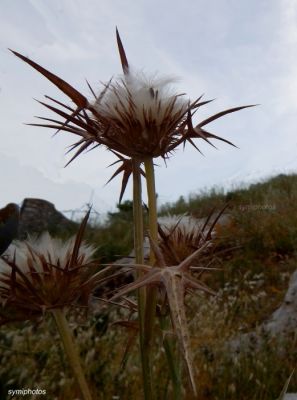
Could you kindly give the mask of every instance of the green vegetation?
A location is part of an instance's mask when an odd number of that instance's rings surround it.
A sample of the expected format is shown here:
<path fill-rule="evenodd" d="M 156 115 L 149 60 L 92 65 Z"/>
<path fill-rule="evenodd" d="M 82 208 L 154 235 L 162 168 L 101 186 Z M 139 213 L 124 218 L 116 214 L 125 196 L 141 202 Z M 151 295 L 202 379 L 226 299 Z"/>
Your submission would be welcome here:
<path fill-rule="evenodd" d="M 111 262 L 121 257 L 128 255 L 133 247 L 133 205 L 131 201 L 127 201 L 118 205 L 118 211 L 113 213 L 108 213 L 107 221 L 102 224 L 89 227 L 85 238 L 96 245 L 97 249 L 95 257 L 99 258 L 102 263 Z"/>

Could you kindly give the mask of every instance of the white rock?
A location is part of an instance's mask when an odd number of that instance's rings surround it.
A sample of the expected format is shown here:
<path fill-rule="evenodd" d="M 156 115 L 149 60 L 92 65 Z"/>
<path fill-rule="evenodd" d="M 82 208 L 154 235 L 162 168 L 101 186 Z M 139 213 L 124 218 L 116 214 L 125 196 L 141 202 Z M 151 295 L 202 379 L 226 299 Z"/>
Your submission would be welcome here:
<path fill-rule="evenodd" d="M 297 394 L 295 393 L 287 393 L 284 398 L 284 400 L 297 400 Z"/>
<path fill-rule="evenodd" d="M 265 325 L 265 330 L 267 330 L 270 334 L 275 335 L 286 332 L 295 330 L 297 326 L 297 271 L 295 271 L 292 276 L 289 285 L 288 289 L 282 304 L 272 315 L 268 321 Z"/>

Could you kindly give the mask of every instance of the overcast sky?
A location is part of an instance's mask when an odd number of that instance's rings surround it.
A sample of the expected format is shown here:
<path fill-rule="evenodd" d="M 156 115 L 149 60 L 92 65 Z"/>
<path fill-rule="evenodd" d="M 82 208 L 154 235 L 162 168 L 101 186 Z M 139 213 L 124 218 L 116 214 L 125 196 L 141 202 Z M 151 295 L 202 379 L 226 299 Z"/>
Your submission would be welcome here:
<path fill-rule="evenodd" d="M 76 140 L 71 134 L 65 133 L 52 137 L 53 131 L 25 126 L 24 122 L 34 122 L 34 116 L 50 116 L 50 112 L 32 99 L 42 99 L 45 94 L 66 101 L 62 94 L 48 81 L 9 52 L 7 48 L 17 50 L 63 78 L 90 97 L 85 78 L 96 90 L 100 89 L 100 83 L 121 72 L 115 37 L 115 25 L 119 30 L 131 65 L 146 72 L 158 72 L 179 77 L 177 89 L 194 99 L 204 93 L 206 99 L 216 98 L 214 102 L 200 109 L 196 118 L 197 122 L 214 113 L 234 106 L 257 103 L 261 106 L 230 115 L 208 126 L 210 131 L 232 141 L 239 149 L 217 142 L 218 150 L 199 142 L 204 157 L 188 145 L 184 152 L 181 148 L 169 161 L 166 168 L 161 160 L 157 169 L 157 188 L 160 202 L 167 202 L 214 185 L 229 187 L 283 172 L 296 172 L 297 163 L 297 0 L 190 0 L 181 2 L 176 0 L 36 0 L 0 0 L 0 170 L 1 186 L 0 207 L 9 202 L 20 202 L 26 197 L 39 197 L 53 202 L 59 210 L 74 209 L 92 201 L 97 211 L 104 212 L 114 208 L 118 198 L 120 181 L 116 179 L 104 186 L 115 169 L 106 167 L 115 160 L 103 147 L 82 155 L 66 168 L 63 167 L 69 158 L 65 154 L 67 147 Z M 125 198 L 132 198 L 129 186 Z"/>

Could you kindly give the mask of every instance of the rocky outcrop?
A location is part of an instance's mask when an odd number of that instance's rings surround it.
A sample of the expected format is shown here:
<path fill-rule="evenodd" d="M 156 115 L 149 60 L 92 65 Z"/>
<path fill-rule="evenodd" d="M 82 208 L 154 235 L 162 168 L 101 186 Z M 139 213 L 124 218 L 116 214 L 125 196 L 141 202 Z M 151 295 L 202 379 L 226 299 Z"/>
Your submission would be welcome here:
<path fill-rule="evenodd" d="M 22 203 L 19 227 L 19 238 L 24 239 L 29 234 L 39 234 L 44 231 L 49 231 L 53 235 L 58 233 L 69 232 L 73 232 L 78 225 L 65 217 L 61 212 L 57 211 L 54 205 L 46 200 L 31 198 L 26 198 Z"/>
<path fill-rule="evenodd" d="M 292 276 L 289 285 L 288 289 L 282 304 L 272 315 L 269 320 L 265 325 L 265 330 L 274 336 L 278 335 L 282 333 L 291 332 L 296 330 L 297 326 L 297 271 L 295 271 Z"/>
<path fill-rule="evenodd" d="M 239 335 L 227 343 L 228 350 L 233 354 L 259 349 L 267 338 L 276 338 L 280 339 L 286 335 L 296 331 L 297 325 L 297 269 L 293 274 L 290 280 L 289 286 L 283 301 L 280 305 L 265 322 L 258 326 L 256 331 L 251 332 Z"/>

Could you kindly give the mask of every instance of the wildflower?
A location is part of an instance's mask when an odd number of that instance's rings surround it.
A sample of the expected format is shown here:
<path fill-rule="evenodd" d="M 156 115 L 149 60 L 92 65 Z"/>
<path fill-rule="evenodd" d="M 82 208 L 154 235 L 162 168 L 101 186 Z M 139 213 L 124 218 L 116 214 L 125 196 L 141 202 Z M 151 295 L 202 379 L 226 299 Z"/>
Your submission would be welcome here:
<path fill-rule="evenodd" d="M 83 95 L 66 82 L 28 58 L 14 51 L 13 53 L 38 71 L 53 83 L 69 97 L 78 108 L 73 108 L 47 96 L 45 97 L 61 107 L 59 108 L 43 102 L 40 103 L 64 119 L 63 121 L 47 118 L 40 118 L 49 122 L 45 124 L 30 124 L 73 133 L 81 138 L 72 146 L 71 150 L 78 149 L 69 163 L 82 152 L 92 146 L 104 145 L 109 149 L 131 158 L 135 157 L 143 161 L 147 158 L 166 157 L 179 145 L 188 142 L 197 148 L 192 139 L 200 138 L 208 142 L 212 138 L 221 140 L 232 145 L 232 143 L 205 130 L 204 126 L 225 115 L 252 106 L 245 106 L 228 109 L 214 115 L 194 126 L 192 118 L 199 107 L 210 102 L 201 100 L 202 96 L 192 102 L 182 93 L 176 93 L 171 86 L 173 82 L 172 78 L 146 77 L 142 72 L 133 72 L 129 66 L 122 42 L 117 30 L 118 46 L 124 74 L 114 81 L 110 80 L 104 87 L 102 91 L 97 95 L 89 85 L 95 99 L 94 101 L 90 101 Z"/>
<path fill-rule="evenodd" d="M 0 322 L 4 323 L 10 320 L 24 320 L 34 318 L 42 315 L 44 311 L 58 308 L 62 309 L 67 306 L 77 305 L 79 300 L 81 304 L 87 304 L 92 287 L 92 278 L 88 272 L 87 267 L 91 265 L 94 248 L 83 243 L 81 237 L 83 225 L 76 237 L 64 242 L 60 239 L 54 239 L 47 232 L 42 234 L 40 238 L 36 239 L 31 238 L 22 242 L 18 241 L 9 247 L 5 257 L 0 258 L 0 307 Z"/>
<path fill-rule="evenodd" d="M 98 276 L 101 276 L 101 271 L 90 277 L 86 270 L 91 263 L 94 249 L 82 242 L 82 238 L 90 212 L 90 210 L 83 220 L 76 236 L 65 242 L 59 239 L 54 239 L 46 232 L 38 239 L 29 239 L 24 242 L 18 242 L 9 248 L 5 258 L 0 258 L 0 307 L 0 324 L 17 321 L 22 321 L 39 317 L 46 311 L 50 312 L 55 321 L 65 351 L 84 400 L 93 400 L 80 361 L 79 352 L 66 319 L 65 312 L 66 307 L 77 305 L 79 299 L 81 304 L 87 305 L 92 290 Z"/>
<path fill-rule="evenodd" d="M 129 71 L 121 76 L 114 82 L 107 85 L 105 95 L 94 102 L 94 108 L 96 112 L 96 119 L 105 129 L 103 139 L 109 148 L 114 148 L 119 152 L 127 156 L 140 158 L 164 156 L 178 139 L 178 129 L 183 130 L 182 124 L 184 124 L 186 115 L 190 104 L 189 100 L 183 98 L 183 95 L 176 94 L 171 87 L 173 80 L 166 78 L 149 78 L 139 72 L 134 73 Z"/>
<path fill-rule="evenodd" d="M 183 216 L 178 219 L 174 218 L 167 218 L 163 224 L 159 224 L 158 228 L 160 240 L 159 241 L 159 246 L 162 252 L 167 265 L 174 265 L 179 263 L 188 257 L 204 243 L 208 241 L 208 250 L 213 247 L 213 242 L 211 241 L 215 236 L 215 229 L 216 225 L 226 208 L 226 205 L 220 212 L 216 213 L 212 211 L 205 220 L 199 220 L 195 218 L 187 216 Z M 201 264 L 201 256 L 196 261 L 200 266 L 205 260 L 204 258 Z M 208 253 L 206 257 L 210 257 Z"/>

